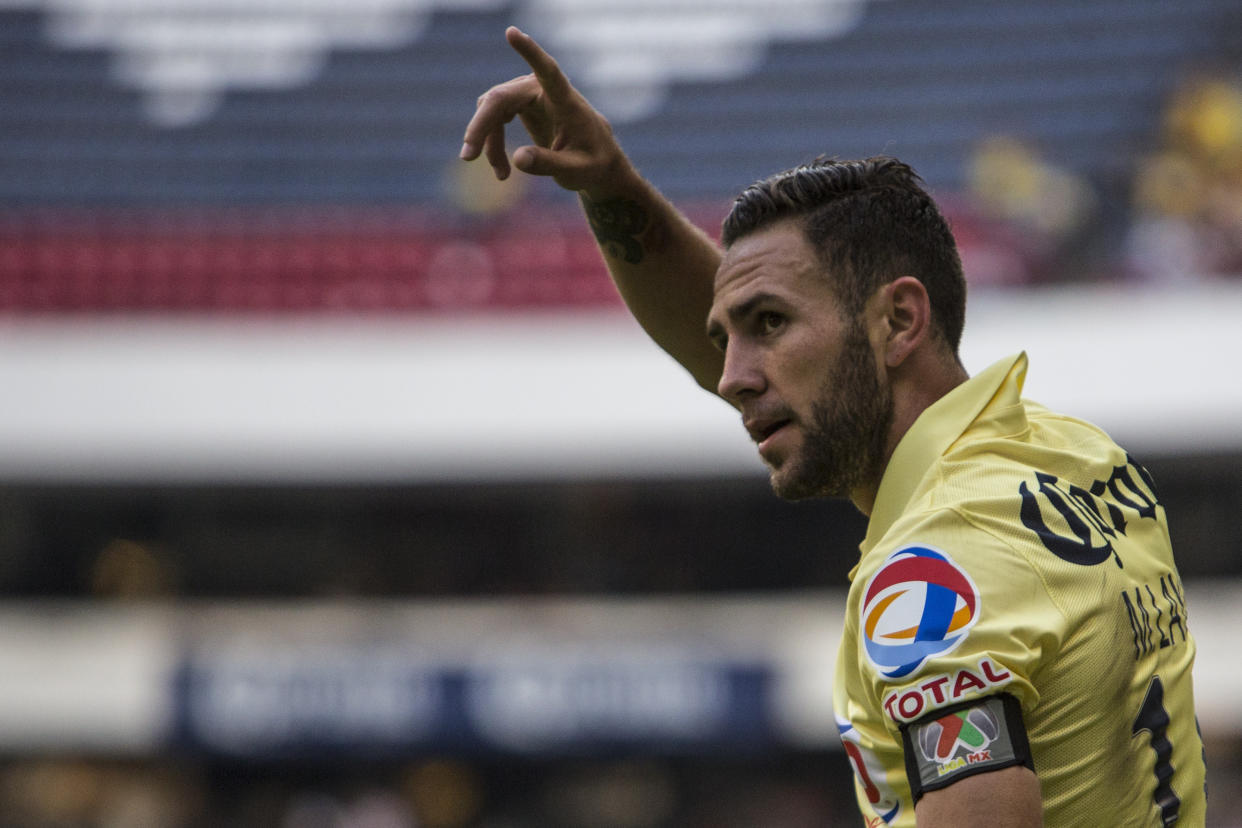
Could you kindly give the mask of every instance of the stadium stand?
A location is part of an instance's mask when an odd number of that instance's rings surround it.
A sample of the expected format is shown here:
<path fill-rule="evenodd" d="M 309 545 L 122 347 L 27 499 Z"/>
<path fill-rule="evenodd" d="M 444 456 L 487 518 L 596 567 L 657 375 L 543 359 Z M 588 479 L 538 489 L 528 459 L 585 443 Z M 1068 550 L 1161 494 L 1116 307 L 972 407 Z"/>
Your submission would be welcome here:
<path fill-rule="evenodd" d="M 755 71 L 733 82 L 675 84 L 660 110 L 625 126 L 626 146 L 655 183 L 676 199 L 728 196 L 781 161 L 823 151 L 852 157 L 887 149 L 911 160 L 934 186 L 956 190 L 964 183 L 964 148 L 999 130 L 1033 138 L 1054 161 L 1096 174 L 1127 175 L 1152 134 L 1162 105 L 1188 68 L 1235 56 L 1236 3 L 1198 0 L 1173 7 L 1155 2 L 992 4 L 971 0 L 891 3 L 876 0 L 848 32 L 811 42 L 774 42 Z M 44 14 L 4 12 L 5 165 L 0 196 L 8 204 L 438 203 L 441 176 L 476 90 L 512 73 L 514 60 L 495 48 L 495 32 L 522 10 L 512 7 L 488 12 L 439 12 L 406 47 L 333 50 L 320 71 L 288 90 L 226 89 L 218 110 L 178 129 L 161 129 L 142 114 L 141 95 L 124 82 L 120 56 L 99 48 L 57 46 Z M 244 11 L 234 27 L 209 30 L 227 55 L 230 34 L 250 43 Z M 136 27 L 131 39 L 159 34 Z M 106 18 L 110 4 L 97 4 L 94 13 Z"/>
<path fill-rule="evenodd" d="M 496 48 L 496 35 L 510 19 L 526 19 L 590 79 L 583 87 L 611 100 L 609 65 L 624 87 L 626 66 L 595 60 L 575 38 L 589 30 L 534 3 L 434 12 L 417 26 L 401 3 L 377 5 L 396 32 L 351 31 L 335 7 L 316 5 L 231 6 L 177 27 L 119 1 L 74 9 L 72 4 L 34 11 L 26 4 L 0 11 L 0 205 L 0 306 L 10 311 L 433 309 L 446 306 L 592 305 L 615 302 L 569 197 L 540 181 L 524 193 L 500 188 L 469 196 L 452 153 L 477 91 L 520 70 L 515 58 Z M 646 111 L 618 104 L 626 147 L 649 177 L 713 231 L 732 192 L 775 167 L 826 153 L 849 157 L 888 152 L 912 161 L 951 208 L 976 283 L 1009 283 L 1051 278 L 1116 276 L 1120 230 L 1137 166 L 1157 134 L 1163 106 L 1189 73 L 1203 66 L 1237 66 L 1238 4 L 1219 0 L 1196 0 L 1173 7 L 1156 2 L 1006 4 L 875 1 L 817 40 L 775 32 L 752 67 L 739 50 L 733 80 L 678 79 L 676 66 Z M 1074 239 L 1109 252 L 1107 260 L 1064 257 L 1057 245 L 1038 238 L 1017 262 L 998 262 L 990 251 L 1026 234 L 981 212 L 970 198 L 972 153 L 996 135 L 1012 135 L 1105 206 Z M 538 289 L 510 268 L 509 246 L 530 230 L 518 205 L 535 205 L 552 218 L 563 247 L 542 257 Z M 429 269 L 436 257 L 473 257 L 476 291 L 437 295 Z M 648 22 L 673 48 L 698 5 L 687 3 L 647 8 Z M 300 71 L 251 65 L 265 49 L 304 62 Z M 161 59 L 177 46 L 203 51 L 200 63 Z M 307 25 L 319 32 L 315 48 L 294 46 Z M 607 28 L 589 44 L 609 49 Z M 484 230 L 469 216 L 490 213 Z"/>

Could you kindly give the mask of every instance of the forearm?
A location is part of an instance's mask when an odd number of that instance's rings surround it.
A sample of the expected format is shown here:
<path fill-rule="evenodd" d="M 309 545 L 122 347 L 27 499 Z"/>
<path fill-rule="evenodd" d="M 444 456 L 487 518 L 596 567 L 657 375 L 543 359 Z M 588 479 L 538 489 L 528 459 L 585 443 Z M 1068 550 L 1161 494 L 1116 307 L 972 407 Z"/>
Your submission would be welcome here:
<path fill-rule="evenodd" d="M 1018 765 L 966 778 L 948 787 L 928 793 L 916 805 L 916 823 L 919 828 L 1039 828 L 1042 824 L 1042 801 L 1038 778 L 1029 768 Z"/>
<path fill-rule="evenodd" d="M 705 334 L 706 319 L 712 300 L 713 280 L 722 255 L 718 245 L 631 168 L 611 180 L 607 190 L 580 194 L 582 205 L 612 277 L 626 305 L 650 337 L 690 372 L 699 384 L 715 394 L 722 367 L 722 358 Z"/>

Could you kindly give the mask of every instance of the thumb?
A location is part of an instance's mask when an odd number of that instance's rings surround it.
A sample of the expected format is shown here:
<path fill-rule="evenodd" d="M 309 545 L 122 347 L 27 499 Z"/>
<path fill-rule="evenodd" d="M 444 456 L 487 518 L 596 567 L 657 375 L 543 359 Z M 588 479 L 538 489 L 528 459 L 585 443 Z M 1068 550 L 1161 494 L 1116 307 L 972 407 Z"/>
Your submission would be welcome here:
<path fill-rule="evenodd" d="M 584 162 L 580 153 L 570 150 L 555 150 L 539 146 L 529 145 L 513 150 L 513 166 L 530 175 L 547 175 L 557 179 L 567 176 L 578 179 L 579 169 Z"/>
<path fill-rule="evenodd" d="M 560 172 L 560 166 L 556 162 L 555 153 L 540 147 L 527 145 L 514 150 L 512 159 L 514 166 L 521 171 L 529 174 L 549 176 Z"/>
<path fill-rule="evenodd" d="M 536 146 L 523 146 L 513 152 L 513 165 L 522 172 L 533 175 L 552 177 L 563 188 L 576 191 L 584 188 L 586 182 L 594 178 L 593 171 L 593 159 L 589 154 L 568 150 L 552 150 Z"/>

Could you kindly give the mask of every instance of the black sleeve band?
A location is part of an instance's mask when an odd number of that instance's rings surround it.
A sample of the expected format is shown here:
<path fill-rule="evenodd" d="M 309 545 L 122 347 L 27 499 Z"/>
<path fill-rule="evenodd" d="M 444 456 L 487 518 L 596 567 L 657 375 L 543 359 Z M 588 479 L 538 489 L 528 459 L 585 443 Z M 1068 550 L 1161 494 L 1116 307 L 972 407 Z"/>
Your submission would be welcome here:
<path fill-rule="evenodd" d="M 969 776 L 1020 764 L 1035 770 L 1018 699 L 1008 693 L 1001 693 L 940 709 L 914 722 L 901 726 L 906 771 L 915 803 L 926 792 L 943 788 Z"/>

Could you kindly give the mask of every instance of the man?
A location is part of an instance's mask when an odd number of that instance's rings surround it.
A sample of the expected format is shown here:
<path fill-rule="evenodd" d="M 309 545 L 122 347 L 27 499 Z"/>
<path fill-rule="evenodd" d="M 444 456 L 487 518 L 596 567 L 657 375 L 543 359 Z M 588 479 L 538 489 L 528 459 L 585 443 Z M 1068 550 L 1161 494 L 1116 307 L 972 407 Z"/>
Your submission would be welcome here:
<path fill-rule="evenodd" d="M 462 158 L 485 156 L 502 179 L 511 173 L 504 145 L 504 124 L 519 116 L 536 142 L 513 152 L 513 165 L 577 191 L 621 294 L 644 329 L 703 384 L 737 407 L 781 497 L 848 496 L 870 519 L 852 581 L 836 675 L 834 706 L 867 825 L 1022 826 L 1203 825 L 1205 764 L 1193 711 L 1191 680 L 1194 646 L 1162 508 L 1148 473 L 1098 429 L 1021 399 L 1026 356 L 1009 357 L 970 379 L 957 357 L 965 306 L 964 280 L 951 232 L 911 169 L 894 159 L 815 162 L 759 181 L 739 197 L 723 228 L 723 252 L 642 180 L 621 151 L 608 126 L 532 39 L 512 27 L 505 37 L 535 71 L 487 91 L 465 133 Z"/>

